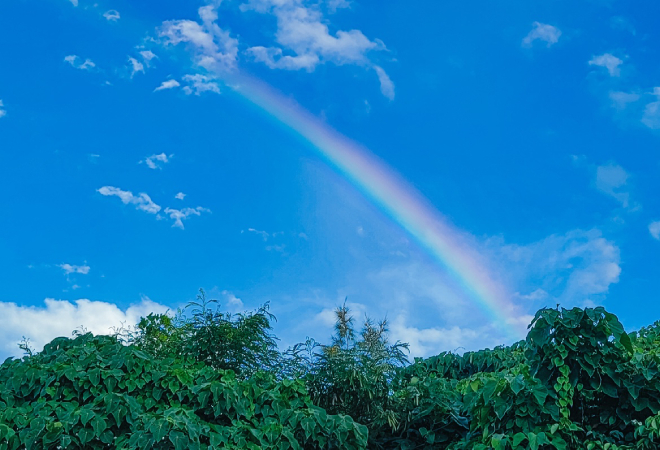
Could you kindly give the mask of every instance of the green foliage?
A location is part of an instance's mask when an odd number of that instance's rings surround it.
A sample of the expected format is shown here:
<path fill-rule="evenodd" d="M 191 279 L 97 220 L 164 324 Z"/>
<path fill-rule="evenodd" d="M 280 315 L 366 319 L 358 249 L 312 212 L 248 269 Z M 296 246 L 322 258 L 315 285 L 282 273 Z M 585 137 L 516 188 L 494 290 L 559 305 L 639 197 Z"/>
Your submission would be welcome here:
<path fill-rule="evenodd" d="M 212 448 L 243 449 L 365 449 L 368 430 L 348 416 L 332 415 L 313 405 L 303 382 L 294 380 L 276 381 L 271 374 L 257 372 L 247 380 L 237 380 L 233 371 L 214 369 L 201 363 L 169 358 L 157 360 L 133 346 L 124 346 L 115 338 L 84 334 L 75 339 L 59 338 L 47 345 L 41 353 L 21 360 L 8 359 L 0 368 L 0 450 L 69 448 L 74 449 L 208 449 Z"/>
<path fill-rule="evenodd" d="M 277 353 L 268 309 L 235 316 L 219 312 L 215 302 L 206 300 L 202 292 L 198 300 L 174 316 L 152 315 L 142 319 L 134 333 L 129 333 L 123 344 L 115 337 L 97 337 L 79 332 L 75 339 L 58 338 L 36 354 L 25 339 L 21 346 L 26 355 L 22 360 L 8 360 L 0 367 L 0 450 L 73 448 L 206 449 L 214 448 L 283 449 L 378 449 L 519 450 L 526 449 L 647 450 L 660 448 L 660 322 L 627 335 L 617 317 L 602 309 L 543 309 L 536 314 L 526 339 L 511 346 L 461 354 L 445 353 L 409 364 L 406 358 L 407 344 L 389 342 L 386 320 L 377 324 L 366 318 L 360 331 L 345 304 L 336 311 L 337 323 L 332 341 L 325 346 L 310 339 L 283 354 Z"/>
<path fill-rule="evenodd" d="M 310 340 L 295 347 L 290 353 L 289 365 L 296 372 L 304 377 L 314 403 L 330 413 L 350 415 L 358 422 L 366 425 L 372 429 L 378 428 L 380 423 L 397 420 L 395 411 L 391 407 L 391 385 L 399 370 L 407 361 L 405 353 L 407 345 L 399 343 L 390 344 L 387 339 L 387 322 L 383 321 L 377 324 L 367 318 L 360 332 L 356 332 L 353 318 L 345 305 L 336 310 L 336 320 L 335 334 L 330 345 L 320 345 Z"/>
<path fill-rule="evenodd" d="M 274 316 L 269 313 L 267 304 L 261 307 L 256 311 L 234 315 L 220 311 L 217 300 L 207 300 L 204 291 L 200 290 L 197 301 L 189 303 L 184 310 L 179 310 L 174 318 L 164 314 L 152 314 L 141 320 L 137 327 L 137 332 L 129 335 L 127 341 L 155 357 L 191 358 L 215 369 L 233 370 L 240 377 L 248 377 L 260 370 L 271 370 L 279 366 L 280 360 L 275 338 L 271 333 Z"/>

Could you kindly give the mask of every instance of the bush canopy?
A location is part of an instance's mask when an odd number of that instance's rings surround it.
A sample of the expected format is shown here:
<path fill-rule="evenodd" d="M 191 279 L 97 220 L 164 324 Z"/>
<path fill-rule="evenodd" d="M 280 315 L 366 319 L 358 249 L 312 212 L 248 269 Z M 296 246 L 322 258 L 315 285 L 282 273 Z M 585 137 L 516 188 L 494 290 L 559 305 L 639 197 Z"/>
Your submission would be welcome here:
<path fill-rule="evenodd" d="M 0 367 L 0 450 L 35 449 L 404 449 L 499 450 L 540 449 L 635 450 L 660 448 L 660 322 L 632 333 L 626 333 L 617 317 L 602 308 L 542 309 L 535 315 L 526 339 L 510 346 L 458 354 L 448 352 L 407 363 L 407 344 L 388 341 L 387 323 L 366 320 L 359 331 L 346 305 L 337 309 L 335 334 L 329 344 L 320 344 L 311 339 L 279 353 L 267 305 L 253 312 L 236 315 L 222 313 L 215 301 L 207 301 L 202 292 L 197 301 L 173 315 L 149 315 L 133 328 L 106 337 L 79 332 L 71 338 L 56 338 L 37 353 L 29 351 L 22 359 L 8 358 Z"/>

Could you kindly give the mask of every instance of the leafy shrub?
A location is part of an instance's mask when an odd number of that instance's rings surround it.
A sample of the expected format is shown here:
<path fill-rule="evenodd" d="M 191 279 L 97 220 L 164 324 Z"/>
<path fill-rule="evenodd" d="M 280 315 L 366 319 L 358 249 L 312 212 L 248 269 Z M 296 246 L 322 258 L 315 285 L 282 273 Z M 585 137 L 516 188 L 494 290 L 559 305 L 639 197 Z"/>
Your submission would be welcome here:
<path fill-rule="evenodd" d="M 217 300 L 207 300 L 204 291 L 200 290 L 197 301 L 189 303 L 183 310 L 179 310 L 173 318 L 165 314 L 152 314 L 142 319 L 137 326 L 137 331 L 128 335 L 127 341 L 155 357 L 191 358 L 215 369 L 232 370 L 240 377 L 246 378 L 260 370 L 271 370 L 279 367 L 281 362 L 271 324 L 274 317 L 268 310 L 268 305 L 264 305 L 256 311 L 233 315 L 220 311 Z M 185 314 L 190 311 L 190 316 Z"/>
<path fill-rule="evenodd" d="M 152 315 L 142 319 L 135 332 L 125 334 L 123 343 L 116 337 L 100 337 L 79 333 L 76 339 L 57 338 L 37 354 L 22 344 L 28 355 L 21 360 L 8 359 L 0 368 L 0 450 L 69 448 L 76 449 L 126 448 L 153 449 L 211 448 L 286 449 L 336 449 L 561 450 L 652 450 L 660 447 L 660 322 L 627 335 L 617 317 L 601 308 L 543 309 L 536 314 L 526 339 L 511 346 L 460 354 L 445 353 L 408 364 L 405 343 L 389 343 L 386 321 L 376 324 L 367 318 L 359 333 L 346 305 L 337 309 L 335 336 L 326 346 L 311 339 L 282 354 L 277 351 L 267 308 L 236 316 L 220 313 L 214 301 L 206 301 L 203 291 L 198 300 L 174 316 Z"/>
<path fill-rule="evenodd" d="M 0 449 L 105 449 L 204 449 L 208 448 L 249 449 L 365 449 L 368 430 L 348 416 L 327 414 L 324 410 L 313 405 L 303 382 L 294 380 L 277 381 L 269 373 L 257 372 L 247 380 L 237 380 L 233 371 L 216 369 L 195 361 L 171 358 L 155 359 L 133 346 L 124 346 L 116 338 L 86 334 L 73 339 L 59 338 L 47 345 L 41 353 L 21 360 L 8 359 L 0 367 Z"/>

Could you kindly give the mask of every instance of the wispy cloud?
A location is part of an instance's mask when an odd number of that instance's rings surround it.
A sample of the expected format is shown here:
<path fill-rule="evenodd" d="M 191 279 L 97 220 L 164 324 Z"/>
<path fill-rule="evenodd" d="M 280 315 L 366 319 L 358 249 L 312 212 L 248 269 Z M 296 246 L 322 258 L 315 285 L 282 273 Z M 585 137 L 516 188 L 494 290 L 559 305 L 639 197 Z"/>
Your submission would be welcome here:
<path fill-rule="evenodd" d="M 105 186 L 97 190 L 102 196 L 115 196 L 119 197 L 122 203 L 135 205 L 136 209 L 144 211 L 150 214 L 157 214 L 161 209 L 160 205 L 155 204 L 147 194 L 143 193 L 139 193 L 138 195 L 134 195 L 129 191 L 125 191 L 112 186 Z"/>
<path fill-rule="evenodd" d="M 633 92 L 614 91 L 610 91 L 608 95 L 610 100 L 613 107 L 618 110 L 622 110 L 626 108 L 629 104 L 637 102 L 640 98 L 640 95 Z"/>
<path fill-rule="evenodd" d="M 164 313 L 169 309 L 165 306 L 152 301 L 144 296 L 141 301 L 123 310 L 113 303 L 83 299 L 72 302 L 66 300 L 46 299 L 43 306 L 20 306 L 15 303 L 0 302 L 0 314 L 3 318 L 3 325 L 0 329 L 0 353 L 3 357 L 8 356 L 22 356 L 18 346 L 23 336 L 28 338 L 37 351 L 41 350 L 46 343 L 59 336 L 71 336 L 72 331 L 82 326 L 87 330 L 95 334 L 112 334 L 114 330 L 125 325 L 132 326 L 136 324 L 140 318 L 146 316 L 150 313 Z"/>
<path fill-rule="evenodd" d="M 163 81 L 160 86 L 153 90 L 155 92 L 163 90 L 167 90 L 175 88 L 180 86 L 180 84 L 177 80 L 171 79 L 169 80 Z"/>
<path fill-rule="evenodd" d="M 332 13 L 336 12 L 339 9 L 350 8 L 351 4 L 350 1 L 346 0 L 328 0 L 327 3 L 328 10 Z"/>
<path fill-rule="evenodd" d="M 652 129 L 660 129 L 660 87 L 654 87 L 652 95 L 657 97 L 656 101 L 651 102 L 646 105 L 643 115 L 642 120 L 641 120 L 643 124 Z"/>
<path fill-rule="evenodd" d="M 4 104 L 2 100 L 0 100 L 0 118 L 5 117 L 7 113 L 5 109 L 4 108 Z"/>
<path fill-rule="evenodd" d="M 387 74 L 382 68 L 378 66 L 373 66 L 378 76 L 380 84 L 381 93 L 390 100 L 394 100 L 395 96 L 395 88 L 394 84 Z"/>
<path fill-rule="evenodd" d="M 636 30 L 632 23 L 627 18 L 620 16 L 615 16 L 610 19 L 610 24 L 613 29 L 630 32 L 632 35 L 636 35 Z"/>
<path fill-rule="evenodd" d="M 78 0 L 69 0 L 71 4 L 73 4 L 74 7 L 77 7 L 79 3 L 78 4 Z"/>
<path fill-rule="evenodd" d="M 107 10 L 103 15 L 103 17 L 110 21 L 116 22 L 120 19 L 120 15 L 118 11 L 114 10 Z"/>
<path fill-rule="evenodd" d="M 144 50 L 139 52 L 145 62 L 149 63 L 151 61 L 158 58 L 158 56 L 150 50 Z"/>
<path fill-rule="evenodd" d="M 224 72 L 235 68 L 238 54 L 238 40 L 230 36 L 229 32 L 222 29 L 215 23 L 218 17 L 216 8 L 213 4 L 199 8 L 198 13 L 202 23 L 189 20 L 176 20 L 164 22 L 159 30 L 159 36 L 166 45 L 177 45 L 181 43 L 188 44 L 193 53 L 196 64 L 209 71 L 216 72 Z"/>
<path fill-rule="evenodd" d="M 625 208 L 629 207 L 630 194 L 627 189 L 627 183 L 629 176 L 626 170 L 619 165 L 614 163 L 607 164 L 596 167 L 595 186 L 598 190 L 618 201 Z"/>
<path fill-rule="evenodd" d="M 610 76 L 615 77 L 620 76 L 620 70 L 619 66 L 623 63 L 623 60 L 609 53 L 604 54 L 599 56 L 594 56 L 588 63 L 589 65 L 601 67 L 606 68 Z"/>
<path fill-rule="evenodd" d="M 182 192 L 180 192 L 176 194 L 174 198 L 180 200 L 184 200 L 185 196 L 187 195 Z"/>
<path fill-rule="evenodd" d="M 528 34 L 522 41 L 522 47 L 531 47 L 536 40 L 542 41 L 546 43 L 548 48 L 557 43 L 562 33 L 559 29 L 551 25 L 538 22 L 534 22 L 532 30 Z"/>
<path fill-rule="evenodd" d="M 64 61 L 69 63 L 73 67 L 80 70 L 91 70 L 96 67 L 95 63 L 89 59 L 82 60 L 81 58 L 76 55 L 69 55 L 64 58 Z"/>
<path fill-rule="evenodd" d="M 241 312 L 244 310 L 244 306 L 243 301 L 232 293 L 226 290 L 224 290 L 220 293 L 224 296 L 222 304 L 231 312 Z"/>
<path fill-rule="evenodd" d="M 199 74 L 189 75 L 191 74 L 183 76 L 183 80 L 189 84 L 183 87 L 184 92 L 188 95 L 194 94 L 198 96 L 205 92 L 211 92 L 215 93 L 220 94 L 220 89 L 218 85 L 211 77 Z"/>
<path fill-rule="evenodd" d="M 560 303 L 564 306 L 582 306 L 586 300 L 598 301 L 602 300 L 612 284 L 618 283 L 621 271 L 619 247 L 614 242 L 605 238 L 600 230 L 594 229 L 586 231 L 577 229 L 563 234 L 554 234 L 540 241 L 525 245 L 506 244 L 499 238 L 492 238 L 487 241 L 485 251 L 492 255 L 493 259 L 510 278 L 510 285 L 518 287 L 520 299 L 527 296 L 530 301 L 534 300 L 533 307 L 552 306 L 556 303 Z M 540 306 L 536 300 L 543 300 Z M 549 295 L 542 295 L 543 291 Z"/>
<path fill-rule="evenodd" d="M 184 220 L 191 216 L 201 216 L 201 212 L 211 213 L 210 209 L 199 206 L 195 208 L 184 208 L 180 210 L 175 209 L 167 207 L 164 211 L 165 214 L 169 215 L 170 218 L 174 220 L 174 224 L 171 226 L 177 228 L 184 229 L 183 219 Z"/>
<path fill-rule="evenodd" d="M 651 222 L 648 227 L 650 233 L 653 238 L 657 240 L 660 240 L 660 221 L 654 221 L 656 222 Z"/>
<path fill-rule="evenodd" d="M 173 154 L 167 155 L 164 153 L 159 154 L 154 154 L 145 158 L 144 160 L 139 161 L 139 164 L 145 163 L 149 169 L 162 169 L 162 165 L 169 163 L 171 159 L 174 155 Z"/>
<path fill-rule="evenodd" d="M 128 60 L 131 66 L 131 79 L 136 73 L 140 72 L 144 73 L 145 72 L 143 64 L 135 58 L 130 56 L 129 55 Z"/>
<path fill-rule="evenodd" d="M 248 232 L 250 232 L 259 235 L 263 238 L 264 241 L 267 241 L 270 236 L 271 235 L 267 232 L 262 230 L 258 230 L 254 228 L 248 228 Z"/>
<path fill-rule="evenodd" d="M 87 275 L 90 270 L 90 266 L 86 265 L 79 265 L 63 264 L 57 265 L 64 271 L 66 275 L 75 274 L 80 274 Z"/>

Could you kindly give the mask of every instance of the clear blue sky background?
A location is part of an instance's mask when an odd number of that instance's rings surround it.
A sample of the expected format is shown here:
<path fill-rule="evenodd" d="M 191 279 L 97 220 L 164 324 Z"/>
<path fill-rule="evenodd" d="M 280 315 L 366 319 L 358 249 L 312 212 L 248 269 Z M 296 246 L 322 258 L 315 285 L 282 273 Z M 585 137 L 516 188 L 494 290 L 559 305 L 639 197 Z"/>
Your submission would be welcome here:
<path fill-rule="evenodd" d="M 21 335 L 31 337 L 36 347 L 81 325 L 96 332 L 136 321 L 140 315 L 176 307 L 193 298 L 200 286 L 234 312 L 269 302 L 283 347 L 312 335 L 323 342 L 332 332 L 332 310 L 346 298 L 360 320 L 365 314 L 390 320 L 392 338 L 408 341 L 415 356 L 508 343 L 498 327 L 421 247 L 307 144 L 222 84 L 222 71 L 241 71 L 263 80 L 339 132 L 367 148 L 405 178 L 465 235 L 518 307 L 520 324 L 542 306 L 605 306 L 632 329 L 659 320 L 660 256 L 660 87 L 658 4 L 615 1 L 468 1 L 380 2 L 369 0 L 226 0 L 221 3 L 107 0 L 20 0 L 0 3 L 0 185 L 3 219 L 0 223 L 0 354 L 14 354 Z"/>

